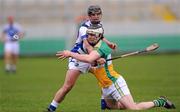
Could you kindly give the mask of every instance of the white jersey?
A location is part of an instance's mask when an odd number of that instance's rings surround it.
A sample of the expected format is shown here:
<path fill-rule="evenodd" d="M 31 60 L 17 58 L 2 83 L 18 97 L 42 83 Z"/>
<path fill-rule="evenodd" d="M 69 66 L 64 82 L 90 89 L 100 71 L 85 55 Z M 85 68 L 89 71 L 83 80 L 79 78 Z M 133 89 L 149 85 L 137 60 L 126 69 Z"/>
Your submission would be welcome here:
<path fill-rule="evenodd" d="M 75 44 L 71 51 L 74 52 L 78 52 L 78 50 L 80 47 L 80 45 L 81 47 L 83 43 L 83 39 L 86 38 L 87 38 L 86 32 L 88 27 L 92 24 L 91 23 L 90 21 L 87 21 L 83 23 L 80 27 L 78 31 L 77 39 Z"/>
<path fill-rule="evenodd" d="M 10 24 L 6 24 L 3 29 L 3 33 L 5 33 L 6 42 L 16 41 L 13 39 L 13 37 L 14 35 L 18 33 L 22 32 L 22 29 L 20 25 L 16 23 L 15 23 L 11 25 Z"/>
<path fill-rule="evenodd" d="M 83 45 L 83 39 L 87 38 L 87 36 L 86 32 L 89 26 L 92 25 L 89 19 L 88 21 L 84 22 L 80 27 L 78 33 L 76 42 L 72 50 L 70 51 L 74 52 L 78 52 L 78 49 L 79 51 L 82 45 L 83 47 L 82 43 Z"/>
<path fill-rule="evenodd" d="M 88 51 L 84 51 L 84 48 L 82 48 L 83 46 L 83 39 L 87 38 L 87 36 L 86 32 L 88 28 L 91 24 L 91 22 L 89 21 L 87 21 L 83 23 L 80 27 L 78 33 L 76 42 L 74 46 L 71 51 L 74 52 L 82 54 L 86 53 Z M 88 63 L 82 62 L 77 60 L 73 58 L 69 58 L 69 63 L 68 68 L 71 69 L 78 70 L 82 72 L 82 73 L 86 73 L 89 69 L 91 65 Z"/>

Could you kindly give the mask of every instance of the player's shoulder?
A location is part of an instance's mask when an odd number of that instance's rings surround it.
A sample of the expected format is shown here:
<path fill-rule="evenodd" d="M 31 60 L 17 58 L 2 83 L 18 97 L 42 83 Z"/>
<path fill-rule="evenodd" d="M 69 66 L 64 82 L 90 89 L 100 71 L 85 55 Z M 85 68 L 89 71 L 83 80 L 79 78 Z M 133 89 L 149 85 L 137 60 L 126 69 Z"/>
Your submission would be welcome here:
<path fill-rule="evenodd" d="M 111 50 L 111 48 L 106 44 L 107 43 L 101 40 L 95 45 L 95 49 L 96 48 L 104 50 Z"/>
<path fill-rule="evenodd" d="M 3 27 L 3 29 L 5 29 L 9 28 L 9 24 L 5 24 Z"/>
<path fill-rule="evenodd" d="M 109 47 L 105 42 L 101 40 L 102 41 L 97 42 L 99 43 L 95 45 L 97 46 L 94 47 L 95 51 L 96 49 L 98 53 L 102 56 L 106 56 L 110 54 L 111 54 L 112 51 Z"/>
<path fill-rule="evenodd" d="M 88 28 L 91 24 L 92 23 L 88 20 L 86 21 L 85 21 L 81 24 L 80 28 L 84 28 L 82 27 Z"/>
<path fill-rule="evenodd" d="M 107 43 L 101 40 L 102 43 L 101 46 L 106 49 L 111 49 L 107 44 Z"/>
<path fill-rule="evenodd" d="M 112 52 L 112 49 L 108 46 L 106 42 L 102 41 L 102 46 L 101 44 L 102 48 L 101 46 L 102 50 L 104 50 L 107 54 L 108 52 L 108 54 Z"/>
<path fill-rule="evenodd" d="M 86 32 L 86 31 L 90 25 L 90 21 L 84 21 L 86 22 L 82 23 L 79 29 L 79 32 Z"/>
<path fill-rule="evenodd" d="M 14 23 L 14 27 L 21 28 L 21 25 L 18 23 Z"/>

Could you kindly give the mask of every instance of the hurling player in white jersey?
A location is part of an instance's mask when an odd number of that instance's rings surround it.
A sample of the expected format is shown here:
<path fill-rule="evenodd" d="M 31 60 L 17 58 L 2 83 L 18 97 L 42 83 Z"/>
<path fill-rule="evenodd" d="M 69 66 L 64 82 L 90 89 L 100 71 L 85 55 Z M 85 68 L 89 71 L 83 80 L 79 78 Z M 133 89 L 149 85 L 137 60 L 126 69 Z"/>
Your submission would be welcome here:
<path fill-rule="evenodd" d="M 54 112 L 60 103 L 62 102 L 66 95 L 72 88 L 75 84 L 76 81 L 81 73 L 86 73 L 89 69 L 90 65 L 91 64 L 82 62 L 75 60 L 77 59 L 69 58 L 68 72 L 67 70 L 65 81 L 62 87 L 58 90 L 48 108 L 47 109 L 48 112 Z M 102 15 L 102 11 L 100 7 L 101 6 L 96 5 L 92 5 L 88 7 L 88 11 L 87 11 L 89 19 L 89 21 L 87 21 L 83 24 L 80 27 L 78 32 L 78 36 L 75 44 L 72 50 L 70 51 L 78 53 L 80 53 L 82 52 L 78 50 L 81 46 L 82 42 L 84 43 L 89 53 L 93 50 L 92 46 L 90 46 L 86 39 L 87 37 L 86 31 L 88 27 L 92 24 L 100 24 L 101 19 Z M 103 39 L 110 48 L 114 49 L 116 48 L 116 44 L 113 43 L 108 41 L 107 39 L 103 38 Z M 101 60 L 102 59 L 98 60 L 101 61 Z"/>
<path fill-rule="evenodd" d="M 15 73 L 16 71 L 16 66 L 18 58 L 19 52 L 19 44 L 18 40 L 23 37 L 23 31 L 20 25 L 19 24 L 14 22 L 14 18 L 11 16 L 10 16 L 7 18 L 8 24 L 5 25 L 2 32 L 1 40 L 4 44 L 4 53 L 5 71 L 8 73 Z"/>

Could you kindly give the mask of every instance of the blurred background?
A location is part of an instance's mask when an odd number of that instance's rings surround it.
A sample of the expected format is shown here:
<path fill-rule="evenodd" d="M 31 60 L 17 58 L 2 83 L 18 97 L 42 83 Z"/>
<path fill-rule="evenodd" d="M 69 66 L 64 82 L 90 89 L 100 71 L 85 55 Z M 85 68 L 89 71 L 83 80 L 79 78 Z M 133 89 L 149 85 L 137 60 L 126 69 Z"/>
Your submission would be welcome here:
<path fill-rule="evenodd" d="M 160 44 L 160 49 L 158 49 L 158 52 L 180 52 L 180 0 L 0 0 L 0 26 L 1 32 L 3 26 L 6 22 L 6 18 L 10 15 L 14 17 L 17 22 L 21 24 L 24 29 L 25 33 L 25 38 L 20 41 L 21 47 L 21 55 L 54 55 L 56 51 L 66 49 L 70 49 L 76 39 L 78 24 L 83 20 L 86 15 L 87 11 L 87 7 L 91 4 L 97 4 L 101 6 L 103 13 L 102 22 L 104 26 L 105 32 L 105 36 L 111 41 L 117 43 L 121 52 L 125 52 L 142 49 L 152 43 L 156 42 Z M 3 46 L 0 42 L 0 56 L 2 56 L 3 50 Z"/>

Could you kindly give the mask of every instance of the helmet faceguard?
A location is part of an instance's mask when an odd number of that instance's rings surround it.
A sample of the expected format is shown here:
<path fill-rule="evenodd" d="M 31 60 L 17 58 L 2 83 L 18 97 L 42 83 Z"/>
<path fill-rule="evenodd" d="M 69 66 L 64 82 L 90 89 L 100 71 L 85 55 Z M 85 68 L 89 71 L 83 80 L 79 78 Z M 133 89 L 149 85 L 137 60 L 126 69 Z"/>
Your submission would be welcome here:
<path fill-rule="evenodd" d="M 102 25 L 90 25 L 92 26 L 88 27 L 87 32 L 86 31 L 87 35 L 95 36 L 96 38 L 95 39 L 90 41 L 91 40 L 88 41 L 90 45 L 94 46 L 95 45 L 103 38 L 104 29 L 103 29 Z"/>

